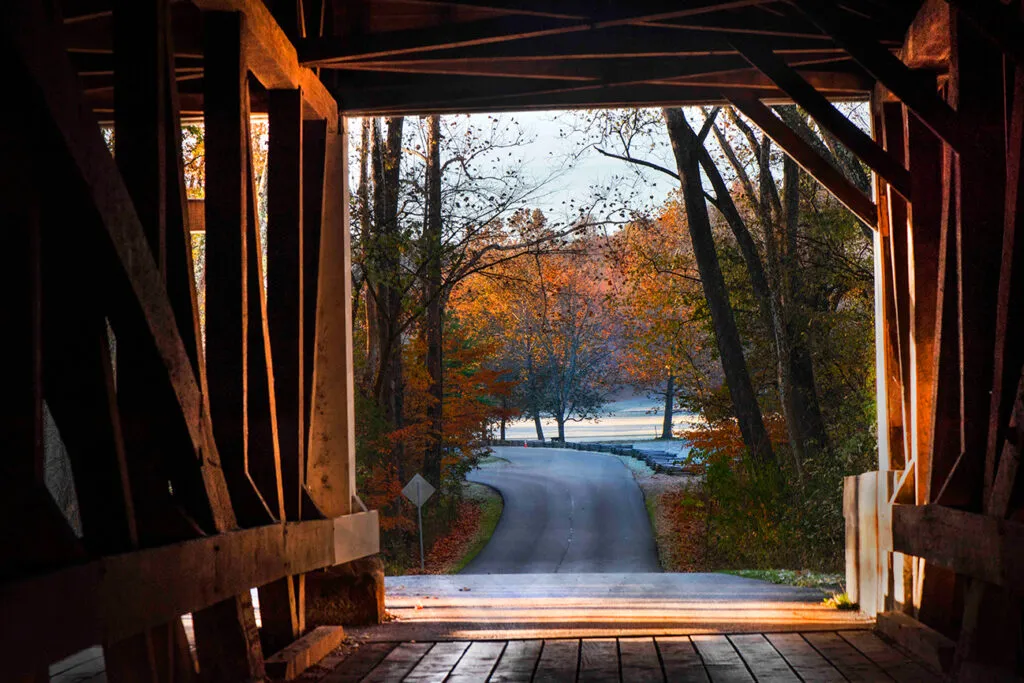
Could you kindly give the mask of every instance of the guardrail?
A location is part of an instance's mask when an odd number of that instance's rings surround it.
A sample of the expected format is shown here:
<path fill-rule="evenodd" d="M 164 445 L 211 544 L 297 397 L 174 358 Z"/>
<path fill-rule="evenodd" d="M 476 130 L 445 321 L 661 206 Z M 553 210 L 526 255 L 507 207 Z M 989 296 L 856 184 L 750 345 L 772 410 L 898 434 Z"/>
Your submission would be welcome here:
<path fill-rule="evenodd" d="M 582 451 L 590 451 L 631 457 L 644 463 L 657 472 L 681 473 L 686 474 L 703 474 L 704 468 L 700 465 L 684 465 L 679 463 L 680 454 L 665 451 L 649 450 L 642 450 L 626 445 L 618 445 L 606 443 L 586 442 L 571 442 L 555 439 L 542 441 L 538 440 L 507 440 L 490 439 L 487 445 L 494 446 L 541 448 L 561 448 Z"/>

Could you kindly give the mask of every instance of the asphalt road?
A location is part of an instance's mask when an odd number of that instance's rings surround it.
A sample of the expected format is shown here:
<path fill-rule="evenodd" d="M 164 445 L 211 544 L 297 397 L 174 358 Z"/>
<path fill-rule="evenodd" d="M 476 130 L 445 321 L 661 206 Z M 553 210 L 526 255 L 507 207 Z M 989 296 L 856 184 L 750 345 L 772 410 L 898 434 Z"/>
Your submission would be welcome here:
<path fill-rule="evenodd" d="M 626 466 L 616 457 L 602 454 L 542 448 L 495 447 L 495 454 L 510 463 L 490 463 L 470 473 L 467 479 L 489 485 L 500 491 L 504 499 L 504 511 L 491 541 L 464 570 L 463 574 L 503 574 L 660 572 L 657 551 L 641 491 Z"/>

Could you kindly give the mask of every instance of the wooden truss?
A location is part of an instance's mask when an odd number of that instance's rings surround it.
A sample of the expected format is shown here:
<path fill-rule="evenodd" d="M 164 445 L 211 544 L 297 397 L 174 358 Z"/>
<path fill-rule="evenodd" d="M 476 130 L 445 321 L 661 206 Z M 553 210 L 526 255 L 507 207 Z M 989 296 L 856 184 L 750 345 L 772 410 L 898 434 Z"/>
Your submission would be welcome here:
<path fill-rule="evenodd" d="M 4 209 L 13 266 L 2 275 L 13 300 L 15 352 L 3 405 L 3 556 L 0 606 L 6 674 L 18 680 L 48 680 L 47 664 L 98 642 L 103 643 L 110 680 L 191 680 L 197 674 L 179 616 L 192 612 L 199 669 L 208 680 L 261 680 L 264 648 L 281 649 L 304 631 L 303 574 L 378 552 L 377 513 L 363 509 L 355 496 L 345 129 L 335 103 L 314 73 L 299 65 L 291 43 L 262 2 L 202 2 L 203 112 L 207 153 L 205 214 L 207 279 L 205 341 L 200 327 L 181 154 L 181 107 L 171 5 L 167 0 L 114 2 L 112 17 L 111 109 L 116 149 L 111 157 L 64 40 L 59 19 L 28 0 L 5 3 L 1 11 L 3 52 L 18 95 L 3 107 Z M 267 272 L 263 274 L 249 146 L 250 90 L 258 90 L 270 106 L 269 203 Z M 83 530 L 77 537 L 45 488 L 43 437 L 44 412 L 51 413 L 71 463 Z M 259 587 L 263 627 L 257 632 L 249 589 Z"/>

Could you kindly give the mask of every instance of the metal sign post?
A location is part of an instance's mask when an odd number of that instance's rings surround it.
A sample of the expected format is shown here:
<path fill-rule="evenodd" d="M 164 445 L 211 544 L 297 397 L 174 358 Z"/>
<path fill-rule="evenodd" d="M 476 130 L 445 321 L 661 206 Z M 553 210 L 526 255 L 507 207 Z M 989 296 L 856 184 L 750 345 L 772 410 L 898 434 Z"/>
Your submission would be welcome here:
<path fill-rule="evenodd" d="M 417 473 L 407 484 L 402 490 L 404 496 L 416 505 L 418 517 L 419 538 L 421 561 L 421 570 L 425 570 L 425 563 L 422 520 L 422 504 L 432 496 L 436 489 L 430 483 Z"/>

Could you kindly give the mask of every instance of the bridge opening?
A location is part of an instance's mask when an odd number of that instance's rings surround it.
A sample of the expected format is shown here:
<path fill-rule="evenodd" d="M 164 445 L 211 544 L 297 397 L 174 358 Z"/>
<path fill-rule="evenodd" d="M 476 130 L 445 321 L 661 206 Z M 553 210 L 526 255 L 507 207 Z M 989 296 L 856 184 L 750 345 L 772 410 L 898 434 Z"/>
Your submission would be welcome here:
<path fill-rule="evenodd" d="M 612 678 L 672 679 L 676 665 L 713 676 L 848 675 L 851 657 L 881 676 L 1012 676 L 1020 673 L 1020 439 L 1022 331 L 1011 312 L 1022 286 L 1019 193 L 1024 104 L 1019 7 L 999 2 L 753 0 L 559 6 L 498 0 L 176 0 L 14 2 L 4 4 L 1 39 L 12 95 L 2 110 L 3 208 L 13 257 L 3 270 L 15 353 L 3 395 L 2 590 L 4 674 L 18 680 L 70 679 L 98 660 L 106 678 L 168 680 L 293 678 L 342 642 L 338 605 L 377 622 L 385 618 L 382 560 L 409 567 L 415 531 L 397 491 L 419 469 L 456 520 L 463 473 L 477 463 L 480 424 L 504 425 L 520 409 L 540 438 L 545 414 L 554 418 L 557 446 L 569 446 L 572 421 L 598 409 L 602 386 L 572 394 L 555 376 L 596 348 L 544 332 L 602 326 L 606 350 L 667 359 L 655 295 L 673 294 L 667 275 L 683 283 L 664 308 L 688 313 L 687 338 L 665 348 L 692 352 L 658 368 L 670 409 L 681 393 L 702 418 L 686 437 L 706 494 L 719 476 L 718 513 L 792 494 L 820 474 L 834 486 L 801 502 L 818 516 L 774 545 L 820 538 L 845 556 L 846 592 L 880 633 L 734 635 L 775 627 L 762 592 L 731 612 L 712 597 L 686 616 L 672 575 L 558 574 L 561 565 L 654 568 L 652 554 L 605 542 L 641 525 L 646 511 L 619 456 L 498 444 L 495 461 L 469 475 L 543 488 L 544 476 L 584 488 L 554 495 L 565 529 L 522 528 L 500 547 L 501 527 L 475 562 L 526 547 L 562 552 L 552 572 L 498 581 L 470 573 L 448 580 L 446 642 L 366 647 L 327 676 L 443 677 L 573 677 L 593 664 Z M 660 177 L 676 176 L 670 201 L 619 183 L 551 218 L 503 161 L 502 119 L 440 118 L 444 115 L 579 109 L 598 155 Z M 493 627 L 500 646 L 475 642 L 462 617 L 475 600 L 503 625 L 520 606 L 545 627 L 585 615 L 538 646 Z M 418 576 L 391 585 L 397 611 L 428 612 Z M 627 494 L 611 508 L 583 482 L 607 477 Z M 735 548 L 780 529 L 735 521 Z M 548 353 L 518 355 L 509 338 Z M 446 517 L 426 515 L 436 538 Z M 182 149 L 202 149 L 202 169 Z M 709 617 L 717 634 L 696 633 Z"/>

